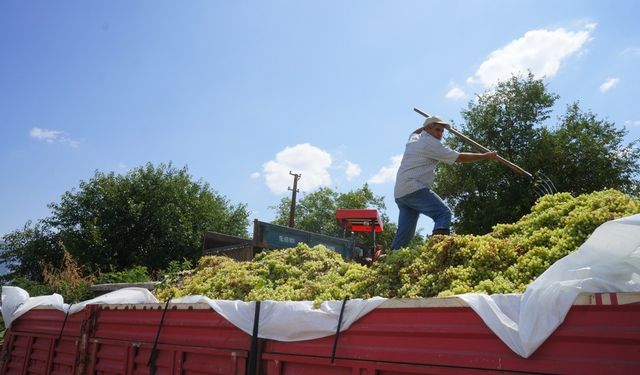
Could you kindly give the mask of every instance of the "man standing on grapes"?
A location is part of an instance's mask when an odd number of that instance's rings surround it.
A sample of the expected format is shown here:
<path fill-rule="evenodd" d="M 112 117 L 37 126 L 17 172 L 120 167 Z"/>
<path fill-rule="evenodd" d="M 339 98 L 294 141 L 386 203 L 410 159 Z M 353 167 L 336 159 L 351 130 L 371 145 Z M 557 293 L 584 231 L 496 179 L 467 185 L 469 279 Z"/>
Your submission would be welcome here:
<path fill-rule="evenodd" d="M 431 218 L 434 222 L 433 234 L 449 235 L 452 213 L 450 209 L 435 192 L 431 190 L 435 177 L 435 169 L 440 161 L 448 164 L 459 163 L 467 163 L 485 160 L 497 160 L 497 152 L 477 153 L 460 153 L 447 147 L 441 143 L 442 138 L 447 124 L 438 117 L 433 116 L 426 119 L 423 126 L 412 132 L 406 145 L 401 164 L 397 173 L 394 191 L 394 197 L 399 209 L 399 215 L 397 233 L 391 245 L 392 250 L 407 246 L 415 233 L 419 215 L 423 214 Z"/>

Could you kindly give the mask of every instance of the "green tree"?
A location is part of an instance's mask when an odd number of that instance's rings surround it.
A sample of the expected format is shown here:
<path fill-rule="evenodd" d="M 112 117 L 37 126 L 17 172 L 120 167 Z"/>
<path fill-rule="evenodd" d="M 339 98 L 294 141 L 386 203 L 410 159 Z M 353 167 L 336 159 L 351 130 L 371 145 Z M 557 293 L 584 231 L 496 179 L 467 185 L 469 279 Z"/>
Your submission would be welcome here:
<path fill-rule="evenodd" d="M 637 194 L 635 190 L 637 186 L 638 180 L 634 180 L 640 170 L 640 150 L 637 146 L 638 140 L 625 145 L 623 141 L 627 133 L 626 129 L 617 129 L 613 123 L 599 119 L 592 112 L 584 112 L 580 110 L 578 103 L 573 103 L 567 107 L 566 113 L 560 118 L 560 124 L 548 137 L 548 142 L 541 144 L 541 151 L 537 154 L 544 158 L 539 164 L 546 163 L 545 169 L 553 177 L 558 190 L 578 195 L 606 189 L 615 189 L 631 195 Z"/>
<path fill-rule="evenodd" d="M 325 235 L 342 237 L 342 231 L 338 225 L 335 218 L 335 211 L 337 208 L 337 199 L 340 194 L 327 187 L 323 187 L 318 190 L 305 195 L 296 201 L 295 224 L 295 228 Z M 270 207 L 276 210 L 276 217 L 271 223 L 285 226 L 289 226 L 289 217 L 291 201 L 290 197 L 284 197 L 277 206 Z"/>
<path fill-rule="evenodd" d="M 145 266 L 152 272 L 166 267 L 171 260 L 189 259 L 194 261 L 200 256 L 202 237 L 205 230 L 212 230 L 233 235 L 247 236 L 248 214 L 245 204 L 231 205 L 228 200 L 211 189 L 207 183 L 193 182 L 186 168 L 176 169 L 171 164 L 149 165 L 137 168 L 124 175 L 97 172 L 89 181 L 81 181 L 79 187 L 63 194 L 60 201 L 49 205 L 53 214 L 38 226 L 15 232 L 5 237 L 11 258 L 20 263 L 17 274 L 38 277 L 48 260 L 61 259 L 62 252 L 57 244 L 62 244 L 87 273 L 98 271 L 121 271 L 134 266 Z M 38 255 L 34 256 L 31 249 L 36 249 Z M 53 266 L 60 266 L 53 261 Z"/>
<path fill-rule="evenodd" d="M 390 221 L 386 213 L 386 207 L 383 197 L 376 196 L 370 189 L 367 183 L 360 188 L 346 193 L 340 193 L 326 187 L 305 195 L 296 204 L 295 228 L 326 235 L 338 237 L 344 237 L 344 231 L 337 221 L 335 215 L 337 209 L 357 209 L 374 208 L 378 210 L 382 220 L 384 231 L 377 235 L 376 243 L 388 248 L 396 233 L 396 225 Z M 285 196 L 277 206 L 270 207 L 276 210 L 276 218 L 271 222 L 281 225 L 288 225 L 291 199 Z M 364 246 L 372 246 L 370 234 L 361 233 L 356 235 L 356 241 Z M 419 235 L 418 241 L 424 240 Z"/>
<path fill-rule="evenodd" d="M 60 244 L 59 237 L 46 222 L 40 221 L 34 224 L 29 221 L 24 225 L 23 229 L 14 231 L 4 236 L 5 246 L 4 250 L 0 255 L 0 261 L 6 265 L 9 273 L 3 277 L 6 281 L 17 276 L 37 282 L 44 282 L 42 271 L 46 265 L 52 265 L 59 268 L 62 265 L 63 257 L 63 250 Z"/>
<path fill-rule="evenodd" d="M 556 128 L 545 123 L 558 96 L 548 91 L 542 80 L 535 79 L 531 73 L 526 76 L 514 76 L 509 80 L 498 83 L 495 89 L 480 95 L 476 101 L 472 101 L 462 113 L 466 123 L 459 127 L 462 132 L 533 174 L 542 173 L 554 183 L 559 191 L 580 194 L 608 188 L 631 192 L 638 182 L 632 179 L 639 169 L 638 160 L 639 152 L 634 143 L 622 146 L 626 130 L 616 130 L 612 123 L 596 119 L 596 115 L 581 112 L 577 103 L 569 106 Z M 433 187 L 450 205 L 454 213 L 453 229 L 460 234 L 485 234 L 497 223 L 513 223 L 529 211 L 537 197 L 530 181 L 516 174 L 499 162 L 485 163 L 442 165 Z M 457 150 L 472 151 L 462 140 L 450 136 L 445 143 Z"/>

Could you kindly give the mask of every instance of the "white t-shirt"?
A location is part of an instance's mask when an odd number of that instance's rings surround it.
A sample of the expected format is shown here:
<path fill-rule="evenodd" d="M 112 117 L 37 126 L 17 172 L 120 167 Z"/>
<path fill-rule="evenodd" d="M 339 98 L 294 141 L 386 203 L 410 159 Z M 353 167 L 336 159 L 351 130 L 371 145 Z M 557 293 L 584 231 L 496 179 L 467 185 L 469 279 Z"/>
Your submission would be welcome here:
<path fill-rule="evenodd" d="M 394 197 L 398 198 L 414 192 L 423 188 L 431 188 L 435 178 L 435 168 L 440 161 L 449 164 L 453 164 L 459 156 L 458 152 L 451 149 L 442 144 L 441 141 L 427 133 L 425 130 L 418 134 L 412 133 L 409 137 L 401 163 L 396 178 L 394 193 Z"/>

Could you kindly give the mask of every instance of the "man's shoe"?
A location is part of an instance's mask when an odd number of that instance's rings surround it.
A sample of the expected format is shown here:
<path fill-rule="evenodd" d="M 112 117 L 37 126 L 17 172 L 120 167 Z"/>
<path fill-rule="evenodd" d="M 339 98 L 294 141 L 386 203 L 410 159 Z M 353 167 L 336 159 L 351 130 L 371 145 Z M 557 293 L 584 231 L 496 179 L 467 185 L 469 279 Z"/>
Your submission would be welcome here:
<path fill-rule="evenodd" d="M 432 235 L 450 235 L 450 230 L 448 229 L 434 229 L 432 233 Z"/>

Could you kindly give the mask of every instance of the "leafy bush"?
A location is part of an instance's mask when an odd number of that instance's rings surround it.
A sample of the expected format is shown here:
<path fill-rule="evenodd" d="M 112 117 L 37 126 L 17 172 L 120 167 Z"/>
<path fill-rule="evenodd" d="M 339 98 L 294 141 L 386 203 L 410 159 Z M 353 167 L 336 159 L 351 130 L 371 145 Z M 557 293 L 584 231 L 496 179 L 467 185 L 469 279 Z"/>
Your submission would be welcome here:
<path fill-rule="evenodd" d="M 127 283 L 146 282 L 151 280 L 146 266 L 137 266 L 121 271 L 100 273 L 96 279 L 95 283 L 99 284 L 120 283 Z"/>
<path fill-rule="evenodd" d="M 54 293 L 51 287 L 42 283 L 36 282 L 23 277 L 16 277 L 10 281 L 10 285 L 18 287 L 23 289 L 28 292 L 30 296 L 35 296 L 48 295 Z"/>
<path fill-rule="evenodd" d="M 50 264 L 45 265 L 43 271 L 43 282 L 34 281 L 23 277 L 15 277 L 9 282 L 13 286 L 20 287 L 29 293 L 30 296 L 36 296 L 47 295 L 55 293 L 62 295 L 66 303 L 76 303 L 91 298 L 92 294 L 90 287 L 93 281 L 93 277 L 89 276 L 82 276 L 79 265 L 63 247 L 63 257 L 62 266 L 57 268 Z"/>
<path fill-rule="evenodd" d="M 50 265 L 44 267 L 43 274 L 45 285 L 54 293 L 62 294 L 66 303 L 76 303 L 91 298 L 92 294 L 90 287 L 93 281 L 93 277 L 89 276 L 82 276 L 79 265 L 66 250 L 63 245 L 63 266 L 57 269 Z"/>

